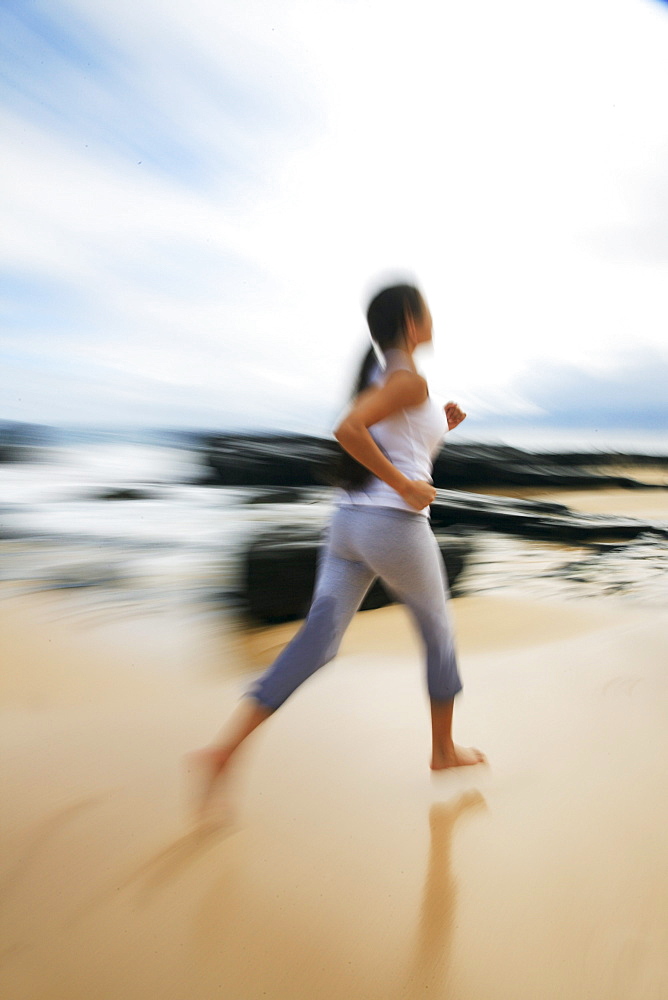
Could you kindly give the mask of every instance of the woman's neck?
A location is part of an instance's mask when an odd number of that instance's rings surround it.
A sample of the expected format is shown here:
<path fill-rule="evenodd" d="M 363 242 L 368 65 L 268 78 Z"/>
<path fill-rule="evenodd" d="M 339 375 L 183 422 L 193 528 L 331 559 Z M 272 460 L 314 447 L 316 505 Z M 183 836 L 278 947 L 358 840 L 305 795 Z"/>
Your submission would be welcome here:
<path fill-rule="evenodd" d="M 392 354 L 400 354 L 408 360 L 413 371 L 417 371 L 414 362 L 411 350 L 408 345 L 402 343 L 401 345 L 396 345 L 392 348 L 388 348 L 384 353 L 389 363 L 389 359 Z"/>

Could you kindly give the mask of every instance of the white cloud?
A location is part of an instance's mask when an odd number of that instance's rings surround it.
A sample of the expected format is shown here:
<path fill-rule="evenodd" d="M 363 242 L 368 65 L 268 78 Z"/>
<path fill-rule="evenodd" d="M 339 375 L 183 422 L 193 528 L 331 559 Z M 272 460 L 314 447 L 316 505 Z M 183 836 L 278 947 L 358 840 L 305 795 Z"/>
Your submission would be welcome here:
<path fill-rule="evenodd" d="M 527 0 L 472 5 L 418 1 L 409 10 L 397 2 L 232 2 L 147 0 L 69 0 L 69 24 L 89 23 L 108 43 L 109 74 L 93 81 L 86 108 L 97 106 L 102 117 L 121 99 L 135 94 L 106 144 L 98 121 L 88 148 L 73 125 L 27 116 L 24 105 L 4 100 L 1 263 L 14 270 L 61 283 L 79 296 L 79 307 L 62 313 L 57 340 L 48 327 L 7 326 L 1 346 L 43 358 L 57 376 L 74 356 L 82 376 L 107 369 L 111 380 L 139 378 L 131 403 L 142 416 L 174 407 L 185 420 L 205 403 L 221 424 L 246 403 L 251 420 L 271 424 L 279 412 L 336 412 L 365 337 L 358 301 L 373 276 L 391 267 L 417 272 L 433 307 L 437 339 L 429 370 L 439 389 L 485 412 L 530 412 L 539 405 L 516 388 L 526 366 L 610 364 L 629 344 L 659 348 L 665 341 L 666 311 L 663 271 L 629 239 L 614 257 L 596 242 L 601 231 L 646 231 L 649 203 L 666 215 L 666 199 L 651 194 L 668 136 L 662 110 L 667 77 L 668 16 L 658 5 L 609 0 L 570 0 L 547 6 Z M 149 157 L 141 165 L 129 154 L 150 117 L 154 108 L 156 134 L 167 137 L 164 169 Z M 179 172 L 173 153 L 180 142 L 198 168 Z M 58 414 L 45 393 L 34 419 Z M 83 419 L 91 397 L 72 383 Z M 56 98 L 72 87 L 72 76 L 54 81 Z M 18 366 L 13 376 L 29 390 L 32 374 Z"/>

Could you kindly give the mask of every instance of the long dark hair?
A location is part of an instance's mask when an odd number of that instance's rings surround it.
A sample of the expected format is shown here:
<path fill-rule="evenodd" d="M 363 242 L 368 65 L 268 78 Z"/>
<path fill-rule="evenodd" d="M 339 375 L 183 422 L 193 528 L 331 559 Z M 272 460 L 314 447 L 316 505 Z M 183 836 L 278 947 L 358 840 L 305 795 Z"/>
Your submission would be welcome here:
<path fill-rule="evenodd" d="M 405 333 L 406 317 L 422 318 L 424 311 L 424 301 L 418 289 L 413 286 L 402 284 L 385 288 L 375 295 L 368 307 L 366 317 L 373 343 L 363 358 L 352 392 L 353 400 L 369 386 L 372 373 L 378 363 L 376 352 L 383 353 L 402 344 Z M 331 478 L 333 483 L 347 490 L 361 489 L 371 477 L 371 472 L 339 445 Z"/>

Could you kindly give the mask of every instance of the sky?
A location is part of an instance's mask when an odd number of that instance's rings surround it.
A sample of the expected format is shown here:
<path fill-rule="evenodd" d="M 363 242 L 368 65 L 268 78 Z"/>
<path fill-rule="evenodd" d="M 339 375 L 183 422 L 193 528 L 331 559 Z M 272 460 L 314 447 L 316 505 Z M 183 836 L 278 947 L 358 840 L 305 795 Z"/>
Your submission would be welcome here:
<path fill-rule="evenodd" d="M 503 0 L 402 0 L 2 0 L 0 10 L 0 419 L 57 424 L 237 428 L 329 432 L 346 402 L 356 366 L 367 345 L 365 302 L 383 283 L 409 279 L 421 285 L 434 317 L 434 345 L 418 358 L 434 392 L 463 405 L 474 438 L 558 428 L 574 435 L 668 432 L 668 115 L 668 5 L 654 0 Z"/>

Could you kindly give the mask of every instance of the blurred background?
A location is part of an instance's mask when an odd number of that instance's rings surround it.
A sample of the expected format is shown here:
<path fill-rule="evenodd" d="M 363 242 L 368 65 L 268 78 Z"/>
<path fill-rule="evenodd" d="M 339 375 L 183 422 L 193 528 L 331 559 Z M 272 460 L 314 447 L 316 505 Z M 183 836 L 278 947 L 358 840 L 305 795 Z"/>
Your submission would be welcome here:
<path fill-rule="evenodd" d="M 0 195 L 0 522 L 4 593 L 44 586 L 88 590 L 126 608 L 134 597 L 161 606 L 189 594 L 201 607 L 238 600 L 244 589 L 239 553 L 259 531 L 287 522 L 320 528 L 328 516 L 332 495 L 319 484 L 290 480 L 311 492 L 258 498 L 250 487 L 277 485 L 276 464 L 232 479 L 220 474 L 220 447 L 233 468 L 247 449 L 234 433 L 294 432 L 326 439 L 344 404 L 366 339 L 363 311 L 368 296 L 383 282 L 408 275 L 422 285 L 435 319 L 435 343 L 419 360 L 435 392 L 459 402 L 469 415 L 453 442 L 525 449 L 534 468 L 543 452 L 611 453 L 607 467 L 668 454 L 665 264 L 668 257 L 668 125 L 663 108 L 668 82 L 668 6 L 648 0 L 565 0 L 561 3 L 410 4 L 371 0 L 284 0 L 280 3 L 147 0 L 5 0 L 0 8 L 2 157 Z M 483 488 L 521 500 L 565 483 L 538 477 L 530 496 L 502 475 L 438 482 L 438 486 Z M 629 580 L 628 566 L 665 570 L 655 536 L 651 560 L 633 558 L 615 579 Z M 658 462 L 635 480 L 665 484 L 665 468 Z M 501 581 L 518 562 L 515 548 L 502 560 Z M 296 450 L 283 440 L 272 443 L 279 456 Z M 644 520 L 662 521 L 656 500 Z"/>

